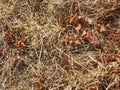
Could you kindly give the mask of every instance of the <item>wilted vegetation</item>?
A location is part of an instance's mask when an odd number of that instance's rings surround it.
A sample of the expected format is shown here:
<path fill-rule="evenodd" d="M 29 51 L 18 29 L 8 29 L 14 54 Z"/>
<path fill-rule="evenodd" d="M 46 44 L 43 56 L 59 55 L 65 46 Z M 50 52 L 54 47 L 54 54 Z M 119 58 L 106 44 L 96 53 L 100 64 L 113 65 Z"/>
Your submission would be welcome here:
<path fill-rule="evenodd" d="M 0 3 L 0 84 L 0 89 L 3 90 L 119 90 L 120 86 L 120 4 L 119 0 L 1 0 Z"/>

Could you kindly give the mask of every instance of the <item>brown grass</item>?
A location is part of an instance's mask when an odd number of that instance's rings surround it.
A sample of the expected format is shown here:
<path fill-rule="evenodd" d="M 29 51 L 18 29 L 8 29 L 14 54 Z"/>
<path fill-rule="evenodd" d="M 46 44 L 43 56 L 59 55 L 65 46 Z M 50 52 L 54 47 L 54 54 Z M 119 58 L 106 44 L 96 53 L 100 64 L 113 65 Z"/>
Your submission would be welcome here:
<path fill-rule="evenodd" d="M 0 84 L 0 90 L 119 90 L 120 84 L 120 4 L 118 0 L 42 0 L 0 0 Z"/>

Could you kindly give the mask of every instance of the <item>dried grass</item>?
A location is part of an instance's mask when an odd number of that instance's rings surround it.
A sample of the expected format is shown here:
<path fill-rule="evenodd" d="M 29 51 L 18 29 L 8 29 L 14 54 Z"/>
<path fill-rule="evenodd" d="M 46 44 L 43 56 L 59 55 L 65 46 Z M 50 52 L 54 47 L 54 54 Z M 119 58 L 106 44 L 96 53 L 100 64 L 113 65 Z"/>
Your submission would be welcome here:
<path fill-rule="evenodd" d="M 42 0 L 1 0 L 0 3 L 0 84 L 0 89 L 3 90 L 119 90 L 120 84 L 119 86 L 120 78 L 119 72 L 120 66 L 120 55 L 119 57 L 120 51 L 120 21 L 119 15 L 111 11 L 117 8 L 119 9 L 120 3 L 116 0 Z M 15 32 L 15 40 L 19 40 L 19 37 L 23 37 L 25 40 L 24 44 L 25 44 L 24 48 L 20 47 L 21 51 L 18 53 L 18 48 L 14 46 L 10 46 L 5 40 L 5 32 L 1 29 L 5 23 Z M 68 17 L 67 18 L 66 22 L 74 9 L 73 6 L 77 2 L 79 6 L 79 11 L 76 13 L 85 18 L 85 22 L 81 24 L 83 26 L 80 27 L 81 31 L 76 31 L 74 25 L 70 25 L 69 23 L 63 23 L 64 17 Z M 96 26 L 99 21 L 104 23 L 105 19 L 104 15 L 108 16 L 107 15 L 112 12 L 112 16 L 117 15 L 119 20 L 114 20 L 110 27 L 110 30 L 113 30 L 112 38 L 112 42 L 106 44 L 106 40 L 111 40 L 107 38 L 108 33 L 103 34 L 106 28 L 101 30 L 99 33 L 99 28 Z M 65 42 L 66 38 L 69 38 L 69 34 L 72 35 L 76 35 L 73 40 L 77 40 L 78 44 L 73 43 Z M 93 40 L 87 38 L 86 34 L 81 37 L 83 31 L 87 33 L 92 33 Z M 111 9 L 110 4 L 114 5 Z M 84 39 L 88 39 L 87 43 Z M 79 39 L 82 43 L 80 45 Z"/>

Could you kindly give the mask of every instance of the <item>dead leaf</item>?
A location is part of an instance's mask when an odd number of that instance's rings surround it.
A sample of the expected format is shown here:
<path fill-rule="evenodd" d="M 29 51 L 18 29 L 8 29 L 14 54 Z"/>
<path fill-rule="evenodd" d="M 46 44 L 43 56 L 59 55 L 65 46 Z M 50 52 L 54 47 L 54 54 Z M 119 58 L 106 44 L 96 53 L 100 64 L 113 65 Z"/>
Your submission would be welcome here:
<path fill-rule="evenodd" d="M 19 66 L 21 62 L 21 58 L 19 57 L 17 57 L 14 62 L 14 64 L 13 62 L 14 67 L 18 67 Z"/>
<path fill-rule="evenodd" d="M 112 44 L 113 43 L 109 40 L 106 40 L 105 43 L 107 46 L 111 46 Z"/>
<path fill-rule="evenodd" d="M 112 69 L 112 72 L 115 73 L 120 73 L 120 69 Z"/>
<path fill-rule="evenodd" d="M 91 86 L 89 90 L 97 90 L 96 86 Z"/>
<path fill-rule="evenodd" d="M 10 29 L 5 32 L 5 37 L 4 35 L 5 40 L 8 45 L 12 45 L 13 46 L 15 42 L 15 32 L 14 34 L 13 30 Z"/>
<path fill-rule="evenodd" d="M 85 29 L 81 35 L 82 38 L 86 40 L 90 43 L 94 42 L 93 41 L 93 36 L 91 32 L 86 32 Z"/>
<path fill-rule="evenodd" d="M 80 40 L 77 40 L 74 42 L 76 45 L 80 45 L 81 44 Z"/>
<path fill-rule="evenodd" d="M 22 36 L 21 39 L 20 37 L 16 43 L 16 46 L 19 47 L 24 47 L 25 46 L 25 42 L 24 44 L 25 40 Z"/>
<path fill-rule="evenodd" d="M 93 37 L 91 33 L 89 33 L 87 37 L 87 40 L 90 42 L 88 43 L 92 43 L 93 39 Z"/>
<path fill-rule="evenodd" d="M 68 59 L 64 65 L 65 70 L 66 69 L 70 69 L 72 65 L 70 61 Z"/>
<path fill-rule="evenodd" d="M 83 37 L 87 35 L 87 31 L 86 33 L 85 29 L 81 35 L 81 37 Z"/>
<path fill-rule="evenodd" d="M 101 25 L 100 28 L 100 32 L 105 32 L 106 30 L 105 26 L 103 25 Z"/>
<path fill-rule="evenodd" d="M 35 86 L 35 90 L 48 90 L 48 89 L 45 84 L 41 83 L 37 81 L 32 84 Z"/>
<path fill-rule="evenodd" d="M 77 35 L 73 33 L 74 34 L 70 34 L 66 36 L 64 41 L 65 43 L 65 45 L 70 44 L 72 44 L 73 43 L 75 38 L 77 37 Z"/>
<path fill-rule="evenodd" d="M 78 24 L 75 28 L 78 33 L 79 33 L 79 31 L 81 28 L 82 27 L 81 24 Z"/>
<path fill-rule="evenodd" d="M 2 30 L 6 32 L 9 28 L 7 24 L 5 24 L 2 26 Z"/>
<path fill-rule="evenodd" d="M 74 17 L 75 19 L 74 15 L 70 15 L 69 23 L 72 24 L 73 21 L 74 23 Z"/>

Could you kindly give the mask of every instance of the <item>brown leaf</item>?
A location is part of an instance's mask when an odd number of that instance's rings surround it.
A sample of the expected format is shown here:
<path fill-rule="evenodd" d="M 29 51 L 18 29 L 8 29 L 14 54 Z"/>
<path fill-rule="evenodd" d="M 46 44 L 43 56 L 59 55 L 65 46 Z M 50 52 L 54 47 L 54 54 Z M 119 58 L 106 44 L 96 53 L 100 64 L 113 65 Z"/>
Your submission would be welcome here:
<path fill-rule="evenodd" d="M 16 43 L 17 48 L 24 47 L 25 47 L 25 40 L 22 36 L 21 39 L 20 37 Z"/>
<path fill-rule="evenodd" d="M 93 37 L 91 33 L 89 35 L 88 33 L 87 39 L 91 44 L 93 40 Z"/>
<path fill-rule="evenodd" d="M 80 45 L 81 44 L 80 40 L 77 40 L 74 42 L 76 45 Z"/>
<path fill-rule="evenodd" d="M 70 14 L 69 24 L 75 26 L 73 27 L 77 27 L 79 23 L 77 18 L 76 15 L 77 14 L 72 14 L 71 16 Z"/>
<path fill-rule="evenodd" d="M 65 62 L 67 63 L 64 64 L 64 68 L 66 69 L 70 69 L 72 65 L 70 61 L 69 60 Z"/>
<path fill-rule="evenodd" d="M 86 33 L 85 29 L 81 35 L 81 37 L 83 37 L 87 35 L 87 31 Z"/>
<path fill-rule="evenodd" d="M 81 35 L 82 38 L 90 42 L 91 44 L 93 40 L 93 36 L 91 32 L 86 32 L 85 29 Z"/>
<path fill-rule="evenodd" d="M 48 90 L 48 88 L 44 85 L 46 84 L 41 83 L 37 81 L 32 84 L 35 86 L 35 90 Z"/>
<path fill-rule="evenodd" d="M 107 46 L 111 46 L 112 44 L 113 43 L 109 40 L 106 40 L 105 43 Z"/>
<path fill-rule="evenodd" d="M 64 41 L 66 46 L 67 43 L 68 44 L 72 44 L 74 39 L 78 36 L 75 34 L 71 34 L 67 36 L 66 37 Z"/>
<path fill-rule="evenodd" d="M 15 66 L 13 67 L 18 67 L 19 66 L 21 62 L 21 58 L 19 57 L 18 56 L 15 60 L 13 65 Z"/>
<path fill-rule="evenodd" d="M 89 90 L 97 90 L 96 86 L 91 86 Z"/>
<path fill-rule="evenodd" d="M 115 73 L 120 73 L 120 69 L 112 69 L 112 72 Z"/>
<path fill-rule="evenodd" d="M 6 32 L 9 28 L 7 24 L 5 24 L 2 26 L 2 30 Z"/>
<path fill-rule="evenodd" d="M 103 25 L 101 25 L 100 28 L 100 32 L 105 32 L 106 30 L 105 26 Z"/>
<path fill-rule="evenodd" d="M 12 45 L 13 46 L 16 41 L 15 40 L 15 35 L 13 31 L 13 30 L 10 29 L 5 32 L 5 37 L 4 35 L 5 40 L 8 45 Z"/>
<path fill-rule="evenodd" d="M 82 27 L 81 24 L 78 24 L 75 28 L 78 33 L 79 33 L 79 31 L 81 28 Z"/>
<path fill-rule="evenodd" d="M 69 23 L 72 24 L 73 23 L 75 19 L 74 15 L 70 15 Z"/>

